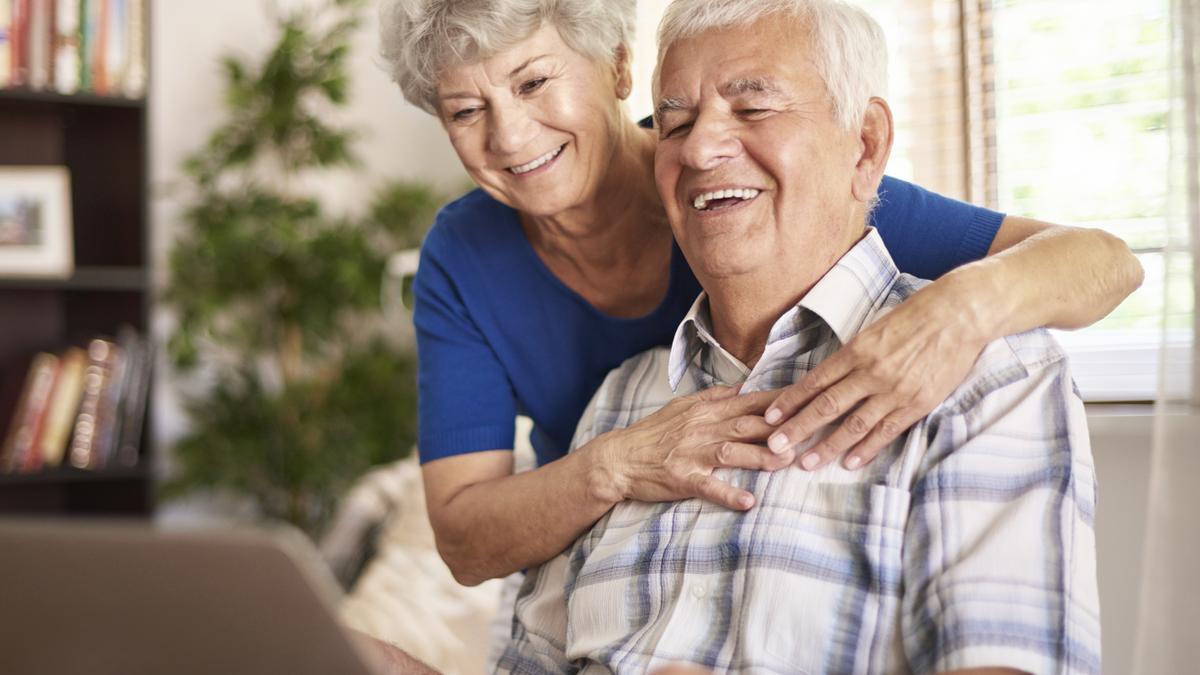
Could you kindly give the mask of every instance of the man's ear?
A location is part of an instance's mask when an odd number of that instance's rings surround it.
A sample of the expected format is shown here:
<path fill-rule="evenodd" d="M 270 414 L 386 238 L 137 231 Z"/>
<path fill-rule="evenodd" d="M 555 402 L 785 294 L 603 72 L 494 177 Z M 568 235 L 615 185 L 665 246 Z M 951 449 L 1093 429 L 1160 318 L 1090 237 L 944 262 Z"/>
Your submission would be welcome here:
<path fill-rule="evenodd" d="M 861 152 L 855 170 L 852 186 L 853 195 L 856 200 L 865 203 L 870 203 L 875 197 L 891 152 L 894 138 L 893 120 L 889 105 L 881 98 L 873 97 L 868 104 L 863 117 L 859 141 Z"/>
<path fill-rule="evenodd" d="M 623 100 L 628 98 L 632 91 L 632 82 L 631 59 L 630 51 L 626 45 L 619 45 L 615 52 L 614 66 L 615 72 L 615 92 L 619 99 Z"/>

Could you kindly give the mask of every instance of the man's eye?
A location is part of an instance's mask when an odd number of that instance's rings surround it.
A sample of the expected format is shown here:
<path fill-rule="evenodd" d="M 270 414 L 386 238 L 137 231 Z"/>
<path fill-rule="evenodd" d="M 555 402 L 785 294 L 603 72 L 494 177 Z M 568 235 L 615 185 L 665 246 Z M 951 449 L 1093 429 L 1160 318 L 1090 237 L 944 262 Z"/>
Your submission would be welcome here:
<path fill-rule="evenodd" d="M 738 114 L 744 117 L 751 117 L 755 118 L 764 116 L 771 111 L 764 109 L 743 109 L 738 111 Z"/>
<path fill-rule="evenodd" d="M 455 112 L 452 116 L 453 121 L 464 121 L 472 117 L 480 109 L 476 108 L 467 108 Z"/>
<path fill-rule="evenodd" d="M 664 130 L 663 138 L 671 138 L 684 133 L 692 127 L 692 122 L 686 122 Z"/>
<path fill-rule="evenodd" d="M 529 80 L 520 86 L 520 92 L 526 94 L 536 91 L 542 87 L 548 79 L 544 77 Z"/>

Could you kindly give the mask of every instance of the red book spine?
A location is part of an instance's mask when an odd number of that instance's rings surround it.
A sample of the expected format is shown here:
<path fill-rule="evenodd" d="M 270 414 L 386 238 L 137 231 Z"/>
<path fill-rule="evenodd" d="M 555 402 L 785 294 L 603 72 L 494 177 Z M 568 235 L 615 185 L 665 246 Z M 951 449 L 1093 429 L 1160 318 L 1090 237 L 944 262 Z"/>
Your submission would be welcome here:
<path fill-rule="evenodd" d="M 57 56 L 57 0 L 43 0 L 47 6 L 46 10 L 48 19 L 46 34 L 41 38 L 45 40 L 47 52 L 47 70 L 45 88 L 54 90 Z"/>
<path fill-rule="evenodd" d="M 107 59 L 108 43 L 110 31 L 111 13 L 108 0 L 94 0 L 96 8 L 95 13 L 96 21 L 95 42 L 92 46 L 92 83 L 94 92 L 101 95 L 108 95 L 110 87 Z"/>
<path fill-rule="evenodd" d="M 23 465 L 19 470 L 26 473 L 38 471 L 43 467 L 44 459 L 41 447 L 48 420 L 50 404 L 61 381 L 61 360 L 56 357 L 52 360 L 48 360 L 47 373 L 41 396 L 37 399 L 38 408 L 31 412 L 31 425 L 29 437 L 29 446 L 25 449 Z"/>
<path fill-rule="evenodd" d="M 38 434 L 59 367 L 59 360 L 57 356 L 45 352 L 35 356 L 30 365 L 24 389 L 3 450 L 4 460 L 3 471 L 23 472 L 41 467 L 41 457 L 31 458 L 35 450 L 34 441 Z"/>
<path fill-rule="evenodd" d="M 14 87 L 26 86 L 28 79 L 28 50 L 27 46 L 30 8 L 30 0 L 12 0 L 11 13 L 12 22 L 10 42 L 11 50 L 12 77 L 10 83 Z"/>

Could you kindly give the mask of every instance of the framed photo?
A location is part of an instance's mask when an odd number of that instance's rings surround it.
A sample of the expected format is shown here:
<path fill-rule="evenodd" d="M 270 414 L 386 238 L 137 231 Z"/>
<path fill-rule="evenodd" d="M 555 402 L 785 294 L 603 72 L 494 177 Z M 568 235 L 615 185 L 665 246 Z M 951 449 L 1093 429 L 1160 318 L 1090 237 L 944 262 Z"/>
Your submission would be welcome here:
<path fill-rule="evenodd" d="M 69 173 L 65 166 L 7 166 L 0 168 L 0 278 L 69 278 L 73 272 L 72 220 Z"/>

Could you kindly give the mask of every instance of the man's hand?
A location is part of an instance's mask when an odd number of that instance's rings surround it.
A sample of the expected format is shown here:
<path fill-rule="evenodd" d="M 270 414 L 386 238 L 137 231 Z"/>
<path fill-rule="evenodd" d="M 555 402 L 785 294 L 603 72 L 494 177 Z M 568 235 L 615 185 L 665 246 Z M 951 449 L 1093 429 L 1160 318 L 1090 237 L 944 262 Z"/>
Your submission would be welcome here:
<path fill-rule="evenodd" d="M 363 632 L 347 627 L 347 631 L 358 650 L 370 664 L 372 672 L 378 675 L 439 675 L 436 671 L 392 644 L 378 639 Z"/>
<path fill-rule="evenodd" d="M 799 464 L 808 471 L 816 469 L 850 450 L 842 465 L 852 470 L 868 464 L 887 445 L 940 404 L 964 380 L 987 341 L 969 303 L 959 296 L 963 289 L 938 282 L 924 288 L 864 330 L 798 382 L 781 390 L 765 416 L 766 421 L 779 427 L 769 438 L 769 446 L 778 450 L 790 448 L 808 439 L 817 429 L 845 416 L 838 428 L 802 455 Z"/>
<path fill-rule="evenodd" d="M 752 494 L 714 478 L 711 473 L 717 468 L 741 468 L 773 471 L 791 465 L 794 460 L 794 451 L 773 452 L 761 444 L 773 429 L 760 415 L 775 398 L 777 392 L 759 392 L 736 396 L 735 388 L 715 387 L 706 391 L 673 400 L 660 410 L 625 429 L 611 431 L 592 441 L 599 442 L 597 464 L 606 475 L 605 480 L 621 499 L 649 502 L 673 501 L 697 497 L 734 510 L 748 510 L 755 502 Z"/>

